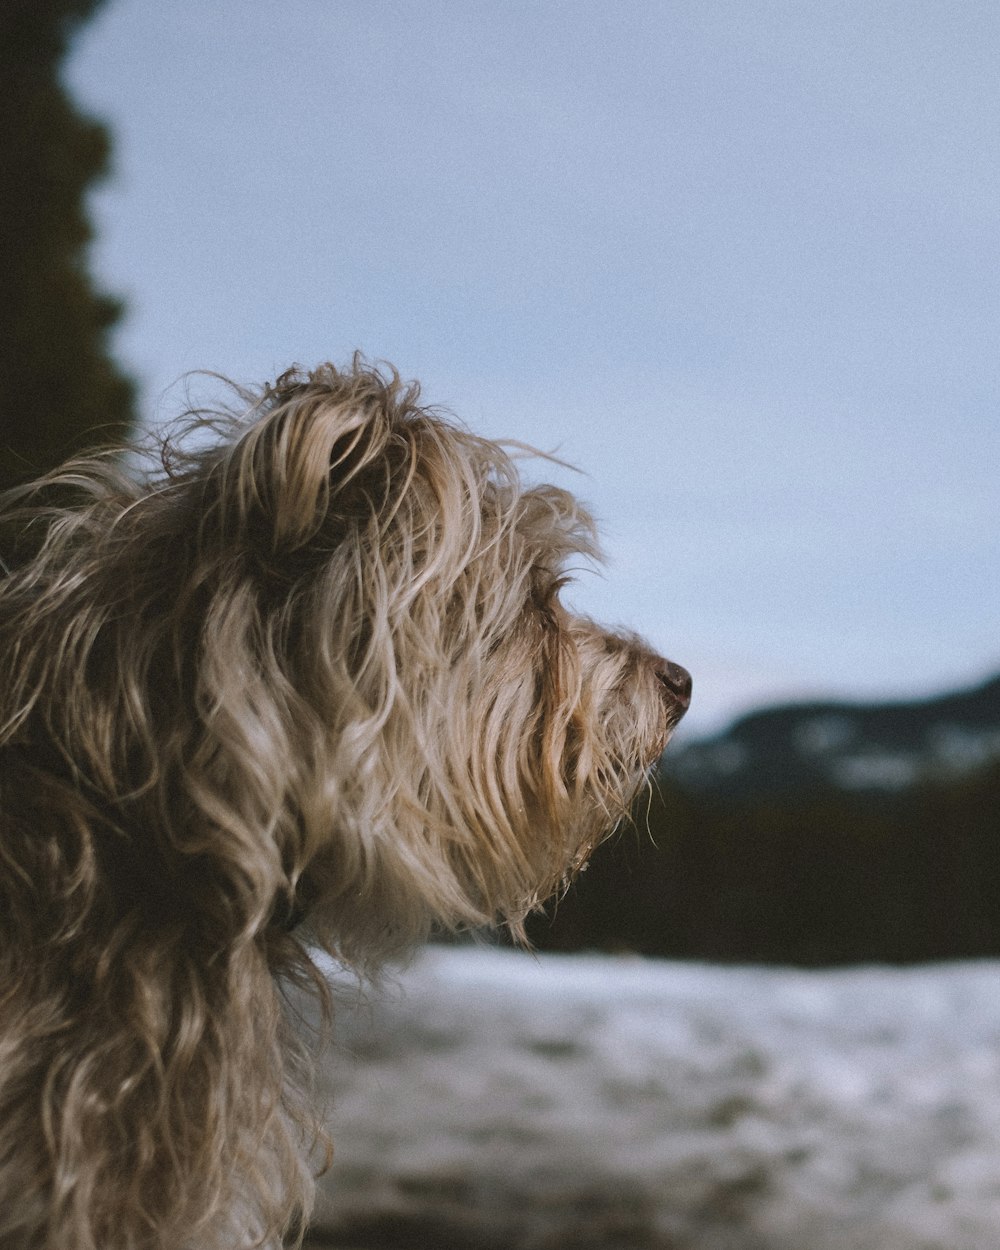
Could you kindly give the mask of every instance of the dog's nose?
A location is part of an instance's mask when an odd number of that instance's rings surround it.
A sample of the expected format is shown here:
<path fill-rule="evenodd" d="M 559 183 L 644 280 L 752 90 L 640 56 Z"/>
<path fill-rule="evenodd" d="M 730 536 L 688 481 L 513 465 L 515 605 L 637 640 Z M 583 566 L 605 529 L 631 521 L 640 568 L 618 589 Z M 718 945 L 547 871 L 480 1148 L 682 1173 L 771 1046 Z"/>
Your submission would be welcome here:
<path fill-rule="evenodd" d="M 690 705 L 692 690 L 692 677 L 683 667 L 667 660 L 661 660 L 656 667 L 656 675 L 678 707 L 680 714 L 684 713 Z"/>

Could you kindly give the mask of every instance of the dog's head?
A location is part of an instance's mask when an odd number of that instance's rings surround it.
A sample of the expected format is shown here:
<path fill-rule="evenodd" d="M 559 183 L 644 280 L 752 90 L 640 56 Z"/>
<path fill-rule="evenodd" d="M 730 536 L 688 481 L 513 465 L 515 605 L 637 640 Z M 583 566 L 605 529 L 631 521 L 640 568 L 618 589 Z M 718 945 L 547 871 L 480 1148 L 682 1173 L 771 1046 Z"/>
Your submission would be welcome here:
<path fill-rule="evenodd" d="M 309 948 L 312 942 L 367 970 L 425 934 L 431 924 L 517 923 L 618 822 L 687 704 L 689 678 L 631 637 L 609 634 L 565 611 L 558 594 L 569 564 L 595 550 L 591 519 L 565 491 L 524 485 L 508 452 L 419 407 L 416 390 L 357 362 L 352 369 L 286 375 L 231 416 L 200 416 L 186 441 L 166 442 L 156 471 L 140 476 L 115 457 L 77 462 L 0 502 L 0 533 L 10 566 L 0 592 L 0 990 L 9 1004 L 0 1037 L 6 1058 L 0 1077 L 0 1241 L 49 1246 L 277 1243 L 309 1212 L 313 1190 L 303 1155 L 325 1136 L 315 1116 L 306 1059 L 277 986 L 312 984 L 322 1004 L 328 997 Z"/>
<path fill-rule="evenodd" d="M 167 861 L 192 908 L 213 914 L 221 943 L 229 932 L 259 933 L 310 918 L 318 936 L 347 958 L 368 962 L 423 935 L 429 926 L 519 921 L 619 822 L 688 703 L 691 679 L 632 637 L 609 633 L 565 610 L 559 593 L 573 559 L 595 554 L 594 524 L 571 495 L 552 486 L 525 486 L 508 451 L 419 406 L 417 388 L 357 362 L 351 369 L 288 373 L 230 418 L 204 418 L 192 443 L 166 445 L 160 472 L 138 483 L 117 472 L 85 477 L 86 502 L 56 517 L 40 555 L 9 593 L 21 597 L 20 684 L 14 715 L 29 740 L 43 723 L 55 757 L 68 761 L 76 783 L 115 826 L 149 842 L 129 871 L 141 874 Z"/>

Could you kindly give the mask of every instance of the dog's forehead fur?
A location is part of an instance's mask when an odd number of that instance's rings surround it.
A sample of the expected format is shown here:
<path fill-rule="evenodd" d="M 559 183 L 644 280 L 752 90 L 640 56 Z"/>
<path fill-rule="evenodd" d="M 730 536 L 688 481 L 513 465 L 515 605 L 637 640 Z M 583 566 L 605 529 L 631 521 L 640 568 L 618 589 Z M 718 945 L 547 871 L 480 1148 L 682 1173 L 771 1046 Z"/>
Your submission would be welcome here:
<path fill-rule="evenodd" d="M 369 374 L 345 386 L 338 372 L 326 367 L 302 379 L 288 374 L 262 397 L 217 453 L 210 480 L 219 495 L 220 520 L 229 539 L 241 533 L 281 554 L 310 547 L 323 556 L 346 540 L 368 555 L 393 558 L 418 579 L 414 591 L 426 580 L 462 577 L 470 564 L 491 558 L 507 561 L 505 572 L 521 577 L 532 569 L 556 575 L 564 561 L 577 554 L 596 555 L 596 535 L 591 517 L 571 494 L 552 486 L 524 487 L 515 459 L 499 444 L 474 435 L 440 413 L 418 406 L 418 388 Z"/>

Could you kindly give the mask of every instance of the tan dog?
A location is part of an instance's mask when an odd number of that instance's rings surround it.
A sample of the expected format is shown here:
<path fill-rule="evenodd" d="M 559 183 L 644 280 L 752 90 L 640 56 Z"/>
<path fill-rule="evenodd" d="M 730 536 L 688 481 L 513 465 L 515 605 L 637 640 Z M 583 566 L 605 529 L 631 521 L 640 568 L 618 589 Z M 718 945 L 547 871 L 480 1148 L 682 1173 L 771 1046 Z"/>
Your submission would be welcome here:
<path fill-rule="evenodd" d="M 81 461 L 7 497 L 0 515 L 8 574 L 0 582 L 0 1239 L 2 1250 L 231 1250 L 297 1240 L 312 1204 L 310 1161 L 325 1141 L 309 1102 L 309 1063 L 285 996 L 289 987 L 308 985 L 324 1000 L 317 949 L 366 972 L 426 937 L 431 926 L 518 925 L 621 819 L 690 699 L 689 676 L 639 643 L 569 615 L 558 599 L 568 559 L 595 551 L 592 521 L 568 493 L 550 486 L 526 488 L 507 452 L 418 406 L 417 390 L 356 360 L 348 371 L 288 372 L 234 415 L 198 415 L 191 440 L 166 443 L 157 471 L 141 477 L 111 457 Z"/>

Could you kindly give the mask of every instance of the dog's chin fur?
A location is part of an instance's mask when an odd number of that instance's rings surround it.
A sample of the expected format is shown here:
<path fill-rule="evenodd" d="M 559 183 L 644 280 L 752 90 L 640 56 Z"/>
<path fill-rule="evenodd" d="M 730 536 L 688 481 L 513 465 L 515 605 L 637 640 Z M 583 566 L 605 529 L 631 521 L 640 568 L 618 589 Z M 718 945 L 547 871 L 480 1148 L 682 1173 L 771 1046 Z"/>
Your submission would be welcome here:
<path fill-rule="evenodd" d="M 296 1244 L 312 1203 L 312 1174 L 330 1152 L 312 1103 L 310 1053 L 290 1006 L 290 988 L 307 987 L 326 1008 L 329 995 L 312 957 L 319 949 L 366 973 L 425 938 L 432 926 L 518 925 L 622 818 L 684 707 L 664 686 L 663 662 L 640 643 L 567 614 L 557 597 L 568 561 L 595 554 L 592 520 L 565 491 L 524 485 L 508 452 L 419 406 L 416 388 L 357 359 L 349 369 L 290 372 L 255 396 L 241 392 L 242 413 L 191 416 L 184 437 L 165 441 L 156 471 L 127 473 L 119 456 L 79 461 L 6 497 L 0 516 L 9 574 L 0 583 L 0 1215 L 0 1246 L 10 1250 L 180 1250 Z"/>

